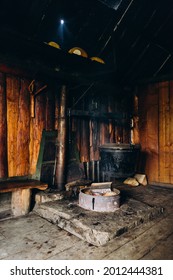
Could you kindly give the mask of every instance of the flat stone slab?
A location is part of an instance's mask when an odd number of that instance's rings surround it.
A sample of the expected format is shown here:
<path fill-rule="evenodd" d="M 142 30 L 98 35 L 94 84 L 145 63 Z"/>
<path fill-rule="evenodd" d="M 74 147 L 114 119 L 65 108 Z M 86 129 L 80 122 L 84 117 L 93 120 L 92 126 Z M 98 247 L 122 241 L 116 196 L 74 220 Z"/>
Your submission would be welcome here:
<path fill-rule="evenodd" d="M 152 219 L 157 217 L 163 213 L 163 208 L 156 206 L 152 206 L 134 199 L 130 198 L 124 203 L 123 203 L 119 209 L 112 213 L 98 212 L 86 210 L 80 207 L 77 202 L 73 203 L 68 200 L 63 200 L 48 202 L 41 204 L 35 205 L 34 212 L 61 228 L 90 243 L 96 246 L 100 246 L 104 245 L 114 238 L 140 225 Z"/>
<path fill-rule="evenodd" d="M 64 196 L 62 192 L 49 192 L 42 191 L 38 192 L 35 196 L 35 202 L 38 203 L 43 203 L 51 201 L 60 200 L 64 198 Z"/>

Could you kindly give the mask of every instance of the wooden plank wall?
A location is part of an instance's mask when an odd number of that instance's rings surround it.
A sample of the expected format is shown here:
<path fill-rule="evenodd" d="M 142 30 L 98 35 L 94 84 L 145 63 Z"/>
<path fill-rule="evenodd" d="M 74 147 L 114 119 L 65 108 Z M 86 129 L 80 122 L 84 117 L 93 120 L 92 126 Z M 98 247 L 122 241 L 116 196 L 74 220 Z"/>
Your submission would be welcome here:
<path fill-rule="evenodd" d="M 1 73 L 0 74 L 0 178 L 9 176 L 8 175 L 7 156 L 7 121 L 6 116 L 5 118 L 7 112 L 6 97 L 6 83 L 5 74 Z"/>
<path fill-rule="evenodd" d="M 7 106 L 7 129 L 8 158 L 8 166 L 9 176 L 13 176 L 17 175 L 28 174 L 28 166 L 29 158 L 28 152 L 29 132 L 28 128 L 29 116 L 27 119 L 27 112 L 25 104 L 27 97 L 23 92 L 22 85 L 19 78 L 11 76 L 7 76 L 6 81 Z"/>
<path fill-rule="evenodd" d="M 72 142 L 76 147 L 79 154 L 79 158 L 81 162 L 85 162 L 96 161 L 100 160 L 100 155 L 99 146 L 100 146 L 106 143 L 113 143 L 118 142 L 125 143 L 129 143 L 130 139 L 130 119 L 126 120 L 121 118 L 119 119 L 109 118 L 105 118 L 103 114 L 107 114 L 111 113 L 119 115 L 117 114 L 127 113 L 127 115 L 130 115 L 128 111 L 133 108 L 129 106 L 129 102 L 122 103 L 124 98 L 117 98 L 116 94 L 114 95 L 108 93 L 103 95 L 98 93 L 94 95 L 95 94 L 88 95 L 76 106 L 75 110 L 81 110 L 81 108 L 86 112 L 91 112 L 100 113 L 100 117 L 96 117 L 72 116 Z"/>
<path fill-rule="evenodd" d="M 40 147 L 40 143 L 43 129 L 49 130 L 54 129 L 55 124 L 55 120 L 54 116 L 55 112 L 55 105 L 54 97 L 48 90 L 38 95 L 35 99 L 35 117 L 32 119 L 30 112 L 30 93 L 28 87 L 32 80 L 30 80 L 7 74 L 0 73 L 0 143 L 4 149 L 0 149 L 0 178 L 14 176 L 23 176 L 35 173 L 37 160 Z M 41 89 L 41 84 L 37 81 L 36 87 Z"/>
<path fill-rule="evenodd" d="M 140 165 L 140 171 L 146 173 L 150 182 L 156 182 L 169 184 L 173 184 L 173 118 L 173 81 L 168 81 L 149 85 L 138 88 L 139 104 L 139 136 L 142 149 Z"/>
<path fill-rule="evenodd" d="M 170 93 L 169 98 L 170 96 L 170 109 L 169 107 L 170 113 L 170 120 L 169 118 L 170 124 L 169 130 L 170 136 L 170 147 L 169 145 L 170 149 L 170 181 L 172 185 L 173 183 L 173 81 L 170 81 L 169 89 Z"/>
<path fill-rule="evenodd" d="M 40 147 L 40 143 L 43 129 L 48 130 L 58 129 L 59 107 L 59 97 L 57 89 L 55 93 L 47 87 L 42 93 L 37 95 L 35 99 L 35 117 L 32 117 L 30 108 L 31 103 L 29 87 L 31 80 L 10 74 L 0 74 L 0 143 L 2 148 L 0 150 L 0 178 L 15 176 L 22 176 L 36 173 L 35 172 Z M 129 119 L 124 126 L 122 118 L 118 119 L 105 118 L 104 114 L 120 113 L 125 112 L 128 116 L 131 109 L 128 101 L 124 102 L 125 96 L 117 97 L 116 95 L 108 93 L 100 94 L 100 92 L 93 92 L 80 100 L 81 92 L 79 96 L 80 101 L 75 108 L 77 110 L 88 112 L 104 113 L 102 117 L 72 117 L 69 121 L 69 126 L 70 130 L 68 134 L 69 138 L 67 143 L 68 147 L 69 156 L 73 155 L 77 156 L 81 162 L 96 161 L 100 159 L 99 154 L 99 146 L 105 143 L 114 142 L 118 142 L 129 143 L 130 138 Z M 39 82 L 35 82 L 35 91 L 39 89 L 44 85 Z M 69 98 L 74 96 L 70 91 Z M 69 107 L 71 106 L 69 99 L 68 101 Z M 73 144 L 76 146 L 72 148 Z"/>

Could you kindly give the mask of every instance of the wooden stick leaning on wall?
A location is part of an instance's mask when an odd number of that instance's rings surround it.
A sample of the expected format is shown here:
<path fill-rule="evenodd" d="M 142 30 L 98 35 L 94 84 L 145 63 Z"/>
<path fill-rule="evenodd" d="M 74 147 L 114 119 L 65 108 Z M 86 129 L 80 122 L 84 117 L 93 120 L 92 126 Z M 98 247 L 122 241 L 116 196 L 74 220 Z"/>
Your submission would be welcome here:
<path fill-rule="evenodd" d="M 46 88 L 47 88 L 47 85 L 45 85 L 36 91 L 35 90 L 35 80 L 32 80 L 28 88 L 28 89 L 30 93 L 30 108 L 31 118 L 34 118 L 35 116 L 35 97 L 39 94 Z"/>

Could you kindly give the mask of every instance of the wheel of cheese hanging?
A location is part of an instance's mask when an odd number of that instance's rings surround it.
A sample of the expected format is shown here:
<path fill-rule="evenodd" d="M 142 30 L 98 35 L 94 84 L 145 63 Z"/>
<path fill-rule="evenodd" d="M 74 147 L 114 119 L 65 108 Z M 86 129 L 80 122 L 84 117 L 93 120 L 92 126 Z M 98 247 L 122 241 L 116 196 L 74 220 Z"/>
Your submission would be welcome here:
<path fill-rule="evenodd" d="M 93 61 L 99 62 L 100 63 L 105 64 L 104 60 L 98 57 L 91 57 L 90 59 Z"/>
<path fill-rule="evenodd" d="M 58 43 L 51 41 L 47 44 L 49 45 L 55 48 L 56 48 L 60 49 L 60 45 Z"/>
<path fill-rule="evenodd" d="M 73 47 L 75 48 L 71 48 L 68 52 L 71 54 L 75 54 L 86 58 L 88 57 L 88 55 L 85 50 L 82 50 L 84 49 L 77 47 Z"/>

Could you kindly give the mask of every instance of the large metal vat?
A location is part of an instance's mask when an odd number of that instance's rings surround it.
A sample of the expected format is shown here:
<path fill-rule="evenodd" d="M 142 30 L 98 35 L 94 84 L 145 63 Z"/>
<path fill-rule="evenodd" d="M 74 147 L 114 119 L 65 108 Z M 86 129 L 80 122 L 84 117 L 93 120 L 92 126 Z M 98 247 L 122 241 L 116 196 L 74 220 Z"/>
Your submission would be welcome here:
<path fill-rule="evenodd" d="M 126 178 L 134 175 L 136 170 L 137 162 L 139 154 L 140 149 L 140 145 L 126 144 L 107 143 L 99 147 L 101 160 L 100 163 L 100 169 L 102 181 L 108 181 L 113 179 L 111 178 Z"/>

